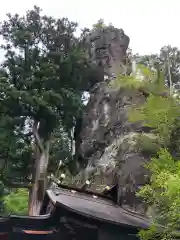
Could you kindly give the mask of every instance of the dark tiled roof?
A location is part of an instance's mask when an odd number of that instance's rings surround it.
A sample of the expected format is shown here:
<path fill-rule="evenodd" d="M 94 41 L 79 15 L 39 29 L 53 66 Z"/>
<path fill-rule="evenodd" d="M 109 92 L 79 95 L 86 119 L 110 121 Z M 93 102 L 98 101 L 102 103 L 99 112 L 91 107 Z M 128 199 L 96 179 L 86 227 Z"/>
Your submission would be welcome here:
<path fill-rule="evenodd" d="M 93 218 L 98 219 L 105 222 L 110 222 L 114 224 L 123 225 L 127 225 L 136 227 L 141 228 L 146 228 L 150 225 L 147 219 L 141 216 L 137 216 L 139 215 L 131 212 L 124 209 L 114 203 L 109 199 L 104 198 L 106 197 L 95 196 L 92 194 L 87 194 L 82 192 L 74 191 L 73 191 L 69 189 L 61 188 L 57 188 L 54 190 L 48 190 L 47 193 L 54 203 L 59 203 L 65 207 L 67 207 L 72 210 L 77 212 L 82 215 L 88 215 L 89 218 Z"/>

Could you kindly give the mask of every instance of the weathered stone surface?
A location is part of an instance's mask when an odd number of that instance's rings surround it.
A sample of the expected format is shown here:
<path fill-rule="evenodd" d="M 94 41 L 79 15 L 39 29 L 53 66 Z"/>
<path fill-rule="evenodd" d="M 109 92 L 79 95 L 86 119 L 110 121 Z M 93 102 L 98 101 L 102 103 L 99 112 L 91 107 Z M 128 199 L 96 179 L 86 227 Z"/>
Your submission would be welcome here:
<path fill-rule="evenodd" d="M 125 59 L 126 53 L 130 40 L 128 36 L 126 35 L 122 29 L 118 29 L 111 26 L 93 30 L 88 37 L 86 37 L 85 41 L 89 43 L 89 52 L 93 63 L 94 63 L 98 66 L 102 67 L 104 72 L 104 75 L 110 76 L 115 75 L 117 76 L 120 72 L 120 66 Z"/>
<path fill-rule="evenodd" d="M 140 202 L 135 195 L 138 187 L 144 185 L 147 179 L 147 174 L 142 164 L 149 160 L 140 153 L 137 147 L 135 138 L 144 130 L 140 123 L 130 123 L 128 120 L 128 110 L 134 105 L 142 104 L 145 100 L 145 96 L 134 90 L 124 89 L 115 89 L 109 86 L 108 81 L 100 81 L 95 84 L 91 90 L 90 99 L 83 117 L 82 125 L 82 129 L 76 145 L 76 158 L 80 162 L 79 166 L 86 168 L 80 173 L 84 180 L 90 178 L 94 180 L 94 184 L 91 185 L 92 188 L 96 187 L 96 189 L 107 184 L 111 185 L 118 183 L 118 202 L 123 205 L 129 208 L 140 206 Z M 129 37 L 125 35 L 123 30 L 112 27 L 97 29 L 86 40 L 90 42 L 91 49 L 91 56 L 94 64 L 103 68 L 103 74 L 112 80 L 113 75 L 118 75 L 121 71 L 120 65 L 123 63 L 129 43 Z"/>
<path fill-rule="evenodd" d="M 96 184 L 113 184 L 118 183 L 119 185 L 119 201 L 124 201 L 120 203 L 129 207 L 135 205 L 137 206 L 139 203 L 135 195 L 137 188 L 145 183 L 146 179 L 146 173 L 144 168 L 142 165 L 146 160 L 138 150 L 135 143 L 135 138 L 141 131 L 141 127 L 140 123 L 133 124 L 128 121 L 128 110 L 135 104 L 142 104 L 146 98 L 138 92 L 124 89 L 117 90 L 112 88 L 105 82 L 97 84 L 92 93 L 89 103 L 88 102 L 86 113 L 84 114 L 82 130 L 80 137 L 81 137 L 81 142 L 78 153 L 81 158 L 87 161 L 87 166 L 85 170 L 83 170 L 84 178 L 88 178 L 90 173 L 97 168 L 102 170 L 105 174 L 96 174 L 95 179 Z M 104 182 L 102 183 L 102 177 Z"/>

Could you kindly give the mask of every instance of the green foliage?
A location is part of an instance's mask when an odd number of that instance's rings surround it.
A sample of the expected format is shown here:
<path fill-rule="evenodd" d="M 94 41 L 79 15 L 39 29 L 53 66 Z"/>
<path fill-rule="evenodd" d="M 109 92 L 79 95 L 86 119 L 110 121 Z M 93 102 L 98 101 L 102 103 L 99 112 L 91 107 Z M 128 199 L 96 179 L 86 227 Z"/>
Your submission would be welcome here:
<path fill-rule="evenodd" d="M 3 107 L 12 108 L 10 113 L 12 117 L 26 116 L 33 120 L 40 121 L 41 128 L 39 131 L 43 138 L 49 136 L 57 124 L 59 116 L 66 126 L 72 125 L 74 113 L 78 111 L 81 104 L 82 73 L 85 68 L 85 63 L 86 57 L 83 53 L 83 49 L 79 48 L 78 40 L 74 36 L 74 34 L 77 24 L 71 22 L 66 19 L 56 19 L 46 16 L 41 16 L 41 12 L 38 7 L 34 7 L 34 9 L 27 12 L 25 16 L 21 17 L 17 15 L 14 16 L 8 15 L 8 20 L 1 24 L 1 34 L 6 42 L 3 47 L 6 52 L 6 60 L 3 66 L 9 69 L 2 87 L 6 94 L 3 100 Z M 15 46 L 17 51 L 13 52 L 13 46 Z M 16 100 L 20 98 L 20 102 Z M 9 102 L 9 97 L 12 101 Z M 72 114 L 70 114 L 69 109 Z"/>
<path fill-rule="evenodd" d="M 180 207 L 180 184 L 179 186 L 180 178 L 180 161 L 175 161 L 166 149 L 161 149 L 158 153 L 157 157 L 152 159 L 145 167 L 150 171 L 151 175 L 150 183 L 141 188 L 137 194 L 139 196 L 143 198 L 145 202 L 154 207 L 156 213 L 153 217 L 153 231 L 149 230 L 144 232 L 144 230 L 140 232 L 140 238 L 144 240 L 150 239 L 154 239 L 155 235 L 159 232 L 159 225 L 164 226 L 160 230 L 161 239 L 174 239 L 177 231 L 179 227 Z"/>
<path fill-rule="evenodd" d="M 179 185 L 180 179 L 180 165 L 178 160 L 173 158 L 170 152 L 166 148 L 172 151 L 172 146 L 176 151 L 175 155 L 178 155 L 178 149 L 177 145 L 179 142 L 179 120 L 179 101 L 175 98 L 166 93 L 169 90 L 164 87 L 164 76 L 158 69 L 150 71 L 146 68 L 140 67 L 141 76 L 143 76 L 143 80 L 141 82 L 138 76 L 120 77 L 113 83 L 116 88 L 127 88 L 136 91 L 143 91 L 147 93 L 146 97 L 141 105 L 133 106 L 129 111 L 129 122 L 140 122 L 145 127 L 149 128 L 150 132 L 138 134 L 136 137 L 136 142 L 137 146 L 142 153 L 148 154 L 148 156 L 154 156 L 149 163 L 145 165 L 145 166 L 150 174 L 150 181 L 138 191 L 137 196 L 142 198 L 145 203 L 154 210 L 153 214 L 151 216 L 152 223 L 149 229 L 140 231 L 138 235 L 142 240 L 161 239 L 176 239 L 180 214 L 180 189 Z"/>
<path fill-rule="evenodd" d="M 161 48 L 159 54 L 148 55 L 142 56 L 135 56 L 135 57 L 139 63 L 152 69 L 157 67 L 157 65 L 163 70 L 165 77 L 164 79 L 166 84 L 169 86 L 169 80 L 168 68 L 168 64 L 170 68 L 171 79 L 174 87 L 179 90 L 179 86 L 180 74 L 179 70 L 180 64 L 180 51 L 177 47 L 173 47 L 169 45 Z M 169 62 L 168 60 L 169 57 Z"/>
<path fill-rule="evenodd" d="M 28 207 L 28 191 L 25 189 L 18 189 L 18 190 L 10 192 L 11 193 L 6 196 L 5 196 L 3 200 L 4 204 L 5 210 L 6 213 L 10 213 L 20 215 L 27 215 Z"/>
<path fill-rule="evenodd" d="M 135 108 L 129 111 L 129 121 L 134 122 L 138 121 L 142 121 L 143 125 L 149 127 L 153 129 L 152 132 L 156 134 L 157 134 L 158 138 L 163 142 L 165 146 L 169 144 L 170 138 L 172 132 L 175 128 L 176 127 L 174 124 L 179 115 L 179 107 L 174 99 L 169 97 L 170 98 L 158 96 L 155 96 L 151 94 L 146 100 L 144 104 L 138 108 Z"/>
<path fill-rule="evenodd" d="M 32 148 L 34 138 L 33 129 L 33 123 L 38 121 L 38 133 L 43 143 L 47 140 L 51 142 L 50 155 L 50 172 L 55 169 L 59 160 L 64 160 L 70 157 L 70 148 L 68 148 L 70 137 L 70 131 L 74 125 L 74 118 L 81 112 L 83 103 L 81 99 L 83 92 L 87 87 L 87 82 L 84 78 L 85 72 L 89 69 L 87 57 L 84 52 L 84 47 L 74 35 L 77 25 L 66 18 L 56 19 L 50 16 L 42 15 L 40 8 L 35 6 L 32 10 L 28 10 L 24 16 L 7 14 L 7 20 L 0 23 L 0 35 L 4 40 L 1 48 L 5 53 L 5 60 L 0 71 L 0 152 L 1 170 L 1 180 L 5 181 L 9 178 L 14 181 L 27 181 L 31 173 L 35 158 L 35 147 Z"/>
<path fill-rule="evenodd" d="M 137 64 L 136 69 L 136 70 L 132 75 L 128 76 L 119 75 L 116 79 L 111 81 L 110 84 L 111 87 L 118 89 L 126 89 L 144 91 L 142 92 L 149 93 L 156 94 L 156 95 L 163 92 L 166 92 L 167 90 L 164 85 L 164 77 L 163 72 L 158 69 L 156 69 L 150 70 L 149 68 L 144 66 L 140 64 Z"/>
<path fill-rule="evenodd" d="M 129 76 L 125 76 L 120 74 L 116 79 L 114 79 L 110 82 L 110 86 L 117 89 L 122 89 L 120 88 L 136 90 L 142 88 L 146 85 L 144 81 L 142 80 L 140 76 L 138 76 L 137 77 L 138 72 L 144 71 L 144 72 L 148 71 L 148 68 L 142 67 L 141 65 L 137 65 L 136 71 L 133 75 Z M 136 76 L 134 76 L 135 74 Z"/>
<path fill-rule="evenodd" d="M 93 29 L 95 30 L 96 29 L 100 29 L 104 27 L 106 27 L 106 26 L 103 19 L 100 19 L 96 22 L 98 23 L 93 24 Z"/>
<path fill-rule="evenodd" d="M 139 238 L 142 240 L 149 240 L 158 239 L 157 236 L 156 230 L 156 226 L 152 224 L 149 228 L 149 229 L 145 231 L 143 230 L 141 230 L 138 234 Z"/>
<path fill-rule="evenodd" d="M 119 89 L 123 88 L 124 89 L 129 89 L 136 90 L 141 88 L 144 87 L 144 82 L 134 78 L 134 76 L 123 76 L 122 75 L 118 76 L 114 81 L 113 79 L 110 83 L 110 87 L 111 86 L 114 88 Z"/>
<path fill-rule="evenodd" d="M 148 134 L 142 133 L 137 135 L 135 141 L 136 139 L 136 145 L 139 150 L 145 155 L 147 155 L 147 156 L 156 154 L 158 151 L 162 146 L 163 145 L 159 138 L 154 134 Z"/>
<path fill-rule="evenodd" d="M 178 133 L 180 124 L 179 117 L 179 101 L 168 93 L 169 89 L 165 87 L 165 79 L 164 74 L 158 67 L 154 65 L 154 68 L 148 66 L 148 68 L 138 64 L 137 73 L 131 76 L 120 76 L 114 81 L 109 84 L 118 89 L 128 89 L 137 92 L 141 91 L 146 93 L 141 105 L 133 105 L 129 112 L 129 121 L 134 123 L 138 122 L 149 129 L 150 132 L 137 134 L 136 139 L 136 145 L 141 152 L 150 156 L 154 156 L 149 163 L 145 165 L 145 166 L 150 174 L 150 181 L 138 191 L 137 196 L 142 198 L 145 203 L 154 210 L 151 216 L 152 223 L 149 229 L 141 231 L 138 234 L 141 240 L 162 239 L 176 239 L 180 214 L 180 189 L 179 185 L 180 179 L 180 168 L 179 159 L 175 159 L 172 157 L 173 149 L 176 150 L 175 155 L 179 154 L 177 145 L 179 142 L 180 137 Z"/>
<path fill-rule="evenodd" d="M 156 153 L 160 147 L 165 146 L 169 146 L 172 142 L 171 143 L 172 138 L 171 137 L 173 133 L 178 126 L 180 122 L 177 120 L 179 116 L 179 107 L 178 103 L 175 98 L 172 97 L 167 94 L 168 90 L 164 85 L 164 76 L 162 71 L 160 71 L 158 67 L 152 70 L 149 68 L 145 67 L 141 65 L 137 65 L 137 69 L 135 74 L 130 76 L 120 76 L 116 79 L 110 82 L 110 84 L 113 88 L 120 89 L 128 89 L 132 91 L 142 92 L 146 93 L 146 97 L 143 103 L 139 106 L 136 105 L 129 109 L 129 122 L 141 122 L 144 127 L 149 127 L 151 130 L 151 136 L 146 135 L 139 135 L 137 139 L 137 145 L 143 152 L 148 153 Z"/>

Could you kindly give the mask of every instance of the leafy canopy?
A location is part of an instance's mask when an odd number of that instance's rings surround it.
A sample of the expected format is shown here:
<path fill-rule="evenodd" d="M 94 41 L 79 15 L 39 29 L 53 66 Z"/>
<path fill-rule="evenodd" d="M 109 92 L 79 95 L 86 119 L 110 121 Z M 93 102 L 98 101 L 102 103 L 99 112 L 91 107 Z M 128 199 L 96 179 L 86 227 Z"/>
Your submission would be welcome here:
<path fill-rule="evenodd" d="M 79 114 L 82 108 L 81 96 L 87 83 L 83 76 L 88 68 L 87 57 L 84 52 L 84 47 L 80 44 L 79 39 L 73 35 L 76 30 L 77 24 L 68 20 L 67 18 L 57 19 L 41 14 L 41 9 L 36 6 L 31 10 L 27 11 L 24 16 L 14 15 L 8 14 L 8 19 L 0 24 L 0 35 L 5 40 L 1 48 L 5 51 L 5 57 L 0 74 L 0 107 L 1 111 L 0 116 L 0 156 L 2 164 L 4 179 L 8 176 L 12 178 L 23 175 L 28 179 L 35 156 L 32 149 L 33 131 L 33 121 L 39 122 L 39 134 L 43 142 L 50 138 L 54 146 L 50 150 L 50 154 L 53 155 L 51 163 L 56 163 L 60 158 L 65 159 L 69 156 L 69 149 L 61 148 L 60 144 L 66 145 L 69 144 L 69 133 L 74 124 L 74 117 Z M 59 133 L 59 129 L 63 129 L 63 134 Z M 54 148 L 56 148 L 56 157 L 54 154 Z"/>

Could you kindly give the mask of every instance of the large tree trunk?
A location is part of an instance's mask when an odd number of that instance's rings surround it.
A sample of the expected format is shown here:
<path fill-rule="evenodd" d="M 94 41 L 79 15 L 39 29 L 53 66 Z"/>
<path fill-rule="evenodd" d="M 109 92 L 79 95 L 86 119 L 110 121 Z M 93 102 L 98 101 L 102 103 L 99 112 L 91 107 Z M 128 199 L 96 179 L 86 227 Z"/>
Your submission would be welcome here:
<path fill-rule="evenodd" d="M 32 174 L 32 187 L 29 193 L 29 216 L 34 216 L 39 215 L 41 206 L 44 196 L 46 188 L 47 178 L 47 170 L 49 159 L 49 151 L 50 139 L 43 141 L 40 137 L 38 131 L 38 122 L 35 121 L 33 127 L 33 132 L 35 140 L 35 154 L 36 158 L 34 166 L 34 170 Z"/>

